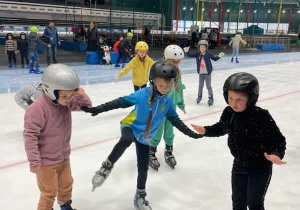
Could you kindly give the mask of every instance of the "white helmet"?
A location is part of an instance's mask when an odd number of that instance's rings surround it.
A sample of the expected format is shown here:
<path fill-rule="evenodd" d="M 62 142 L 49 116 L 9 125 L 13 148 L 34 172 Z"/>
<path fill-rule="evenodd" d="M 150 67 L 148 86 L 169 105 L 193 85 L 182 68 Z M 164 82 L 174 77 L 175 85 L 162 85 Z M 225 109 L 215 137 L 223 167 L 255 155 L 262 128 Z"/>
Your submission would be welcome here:
<path fill-rule="evenodd" d="M 182 48 L 180 46 L 176 45 L 170 45 L 166 47 L 164 51 L 164 58 L 167 59 L 177 59 L 179 60 L 184 58 L 184 52 Z"/>
<path fill-rule="evenodd" d="M 80 82 L 79 78 L 74 70 L 68 66 L 63 64 L 52 64 L 45 69 L 43 74 L 42 77 L 43 89 L 46 95 L 52 100 L 57 100 L 57 94 L 53 91 L 60 90 L 73 90 L 79 88 L 80 84 Z"/>
<path fill-rule="evenodd" d="M 207 46 L 205 47 L 208 48 L 208 42 L 205 40 L 201 40 L 198 42 L 198 46 L 203 45 Z"/>

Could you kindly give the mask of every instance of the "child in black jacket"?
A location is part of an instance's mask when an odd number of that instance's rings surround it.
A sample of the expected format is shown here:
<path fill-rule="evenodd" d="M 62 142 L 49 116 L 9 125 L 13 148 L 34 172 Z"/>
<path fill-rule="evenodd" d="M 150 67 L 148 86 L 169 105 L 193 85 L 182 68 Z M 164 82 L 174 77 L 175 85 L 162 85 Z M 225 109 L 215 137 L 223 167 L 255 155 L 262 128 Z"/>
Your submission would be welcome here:
<path fill-rule="evenodd" d="M 259 85 L 257 80 L 253 75 L 246 73 L 237 73 L 230 76 L 225 82 L 223 89 L 225 101 L 230 105 L 224 110 L 219 122 L 211 126 L 201 126 L 193 125 L 194 129 L 208 137 L 216 137 L 228 134 L 228 145 L 234 158 L 232 173 L 232 194 L 233 210 L 246 210 L 248 205 L 249 210 L 264 210 L 264 198 L 272 176 L 272 163 L 281 165 L 287 163 L 282 160 L 285 154 L 286 144 L 285 138 L 282 134 L 268 111 L 256 106 L 255 105 L 258 99 L 259 93 Z"/>
<path fill-rule="evenodd" d="M 20 53 L 21 58 L 22 68 L 24 68 L 24 58 L 26 61 L 27 68 L 29 68 L 28 51 L 28 39 L 26 37 L 26 33 L 22 32 L 20 34 L 20 40 L 18 40 L 18 44 L 17 46 L 18 50 Z"/>

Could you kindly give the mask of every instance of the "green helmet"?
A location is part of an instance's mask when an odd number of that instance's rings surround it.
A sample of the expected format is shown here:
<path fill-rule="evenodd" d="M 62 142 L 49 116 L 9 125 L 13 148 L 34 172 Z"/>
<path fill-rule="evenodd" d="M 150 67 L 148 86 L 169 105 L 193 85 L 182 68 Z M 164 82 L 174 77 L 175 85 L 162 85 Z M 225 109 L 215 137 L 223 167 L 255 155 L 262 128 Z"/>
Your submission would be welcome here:
<path fill-rule="evenodd" d="M 35 32 L 35 33 L 39 32 L 39 31 L 38 27 L 34 26 L 33 26 L 30 28 L 31 32 Z"/>
<path fill-rule="evenodd" d="M 127 37 L 133 37 L 133 33 L 132 32 L 128 32 L 127 35 Z"/>

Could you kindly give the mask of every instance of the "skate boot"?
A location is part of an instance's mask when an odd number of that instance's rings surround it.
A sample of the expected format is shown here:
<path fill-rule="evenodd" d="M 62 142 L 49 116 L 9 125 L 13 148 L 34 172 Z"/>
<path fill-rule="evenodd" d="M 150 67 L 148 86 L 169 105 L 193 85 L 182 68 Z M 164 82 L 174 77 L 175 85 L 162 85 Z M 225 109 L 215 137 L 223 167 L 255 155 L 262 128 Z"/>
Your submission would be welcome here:
<path fill-rule="evenodd" d="M 23 63 L 21 67 L 22 67 L 22 68 L 23 70 L 25 66 L 24 65 Z"/>
<path fill-rule="evenodd" d="M 100 187 L 102 185 L 109 175 L 110 174 L 113 167 L 113 164 L 108 160 L 107 160 L 102 163 L 102 167 L 97 171 L 96 171 L 94 176 L 92 180 L 92 182 L 93 186 L 92 191 L 94 191 L 96 187 Z"/>
<path fill-rule="evenodd" d="M 12 64 L 10 62 L 8 66 L 10 68 L 12 68 Z"/>
<path fill-rule="evenodd" d="M 213 105 L 214 101 L 213 96 L 210 96 L 208 100 L 208 105 L 211 106 Z"/>
<path fill-rule="evenodd" d="M 123 63 L 122 66 L 123 69 L 125 67 L 125 63 Z"/>
<path fill-rule="evenodd" d="M 165 161 L 170 167 L 174 169 L 177 163 L 173 154 L 172 155 L 173 150 L 173 146 L 170 146 L 166 145 L 164 156 L 165 157 Z"/>
<path fill-rule="evenodd" d="M 70 200 L 64 203 L 64 204 L 60 206 L 61 210 L 77 210 L 71 207 L 72 200 Z"/>
<path fill-rule="evenodd" d="M 160 163 L 158 161 L 157 156 L 156 158 L 155 154 L 157 150 L 157 147 L 152 147 L 150 146 L 149 162 L 149 166 L 155 170 L 158 171 L 159 166 L 160 168 Z"/>
<path fill-rule="evenodd" d="M 231 63 L 233 63 L 234 59 L 232 56 Z"/>
<path fill-rule="evenodd" d="M 29 73 L 35 73 L 35 69 L 34 71 L 33 67 L 30 67 L 29 69 Z"/>
<path fill-rule="evenodd" d="M 146 193 L 144 188 L 143 190 L 137 189 L 134 199 L 134 205 L 136 209 L 137 210 L 152 210 L 151 206 L 150 206 L 148 201 L 145 198 L 147 194 Z"/>
<path fill-rule="evenodd" d="M 199 104 L 202 99 L 202 95 L 198 95 L 197 101 L 196 99 L 197 104 Z"/>
<path fill-rule="evenodd" d="M 237 57 L 236 59 L 236 63 L 239 63 L 239 61 Z"/>
<path fill-rule="evenodd" d="M 43 72 L 42 70 L 41 72 L 37 66 L 34 73 L 38 74 L 42 74 Z"/>
<path fill-rule="evenodd" d="M 120 64 L 115 64 L 115 67 L 120 67 Z"/>

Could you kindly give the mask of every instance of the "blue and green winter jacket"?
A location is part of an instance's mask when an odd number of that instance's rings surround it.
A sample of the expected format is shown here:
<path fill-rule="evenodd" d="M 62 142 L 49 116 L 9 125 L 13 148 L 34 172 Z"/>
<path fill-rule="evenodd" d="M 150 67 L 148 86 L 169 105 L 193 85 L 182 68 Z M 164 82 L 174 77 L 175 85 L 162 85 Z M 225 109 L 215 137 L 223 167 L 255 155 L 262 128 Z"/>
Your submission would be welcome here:
<path fill-rule="evenodd" d="M 150 109 L 150 100 L 152 91 L 152 87 L 147 87 L 131 94 L 114 100 L 98 106 L 99 113 L 107 111 L 114 109 L 122 108 L 126 108 L 135 105 L 135 108 L 130 112 L 128 116 L 124 118 L 121 122 L 121 128 L 126 127 L 130 127 L 132 130 L 137 141 L 145 145 L 149 145 L 149 140 L 144 138 L 144 134 L 146 127 L 149 113 Z M 173 103 L 171 98 L 167 95 L 161 95 L 157 92 L 155 92 L 154 101 L 152 108 L 152 121 L 151 128 L 149 134 L 149 139 L 154 136 L 162 121 L 165 116 L 170 122 L 171 122 L 173 126 L 180 130 L 183 133 L 193 138 L 200 138 L 203 136 L 194 132 L 185 125 L 181 120 L 175 111 Z"/>

